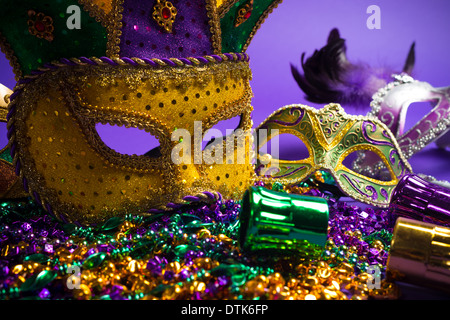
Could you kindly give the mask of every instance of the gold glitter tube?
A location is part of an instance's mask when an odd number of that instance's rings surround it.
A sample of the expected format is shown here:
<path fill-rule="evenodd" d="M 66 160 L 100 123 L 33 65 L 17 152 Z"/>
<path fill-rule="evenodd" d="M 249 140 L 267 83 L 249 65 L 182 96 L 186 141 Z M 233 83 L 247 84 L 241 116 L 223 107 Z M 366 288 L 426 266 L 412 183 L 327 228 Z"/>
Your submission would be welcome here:
<path fill-rule="evenodd" d="M 393 279 L 434 288 L 450 292 L 450 229 L 433 224 L 401 217 L 397 219 L 393 234 L 387 266 L 389 272 Z"/>

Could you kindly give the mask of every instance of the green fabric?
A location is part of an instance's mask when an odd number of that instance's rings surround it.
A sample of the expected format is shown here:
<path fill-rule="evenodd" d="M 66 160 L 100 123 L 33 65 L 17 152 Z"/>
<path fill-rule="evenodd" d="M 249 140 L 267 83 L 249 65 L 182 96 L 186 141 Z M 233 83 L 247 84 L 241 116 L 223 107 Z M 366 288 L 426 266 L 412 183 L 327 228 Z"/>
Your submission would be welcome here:
<path fill-rule="evenodd" d="M 89 15 L 77 1 L 71 0 L 30 0 L 24 1 L 0 0 L 0 32 L 7 42 L 12 48 L 20 66 L 24 76 L 46 63 L 64 58 L 102 56 L 106 55 L 107 41 L 107 35 L 106 30 L 102 25 Z M 53 33 L 54 37 L 53 41 L 49 42 L 48 40 L 39 38 L 34 35 L 30 34 L 27 22 L 31 18 L 27 15 L 29 10 L 34 10 L 36 14 L 41 13 L 52 18 L 54 29 Z M 81 10 L 81 29 L 68 29 L 67 24 L 67 19 L 73 15 L 65 13 L 70 5 L 77 5 Z"/>
<path fill-rule="evenodd" d="M 244 46 L 251 35 L 252 30 L 258 23 L 267 10 L 272 4 L 282 2 L 279 0 L 254 0 L 253 9 L 251 15 L 247 20 L 237 27 L 235 27 L 235 19 L 240 8 L 250 1 L 248 0 L 240 0 L 223 16 L 220 22 L 221 23 L 222 39 L 222 52 L 243 52 Z"/>
<path fill-rule="evenodd" d="M 10 150 L 11 149 L 7 148 L 2 151 L 4 152 L 0 152 L 0 159 L 2 159 L 10 163 L 12 163 L 13 160 L 10 154 Z"/>

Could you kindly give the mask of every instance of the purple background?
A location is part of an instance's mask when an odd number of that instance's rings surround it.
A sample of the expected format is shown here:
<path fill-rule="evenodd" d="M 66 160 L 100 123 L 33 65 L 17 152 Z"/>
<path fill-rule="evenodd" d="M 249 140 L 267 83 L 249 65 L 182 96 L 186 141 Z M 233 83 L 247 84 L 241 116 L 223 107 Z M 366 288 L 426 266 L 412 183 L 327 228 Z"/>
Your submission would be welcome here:
<path fill-rule="evenodd" d="M 253 71 L 254 78 L 251 84 L 254 92 L 253 105 L 255 109 L 253 117 L 255 127 L 275 110 L 285 105 L 296 103 L 302 103 L 316 107 L 323 106 L 308 102 L 292 77 L 290 71 L 290 62 L 300 66 L 300 56 L 305 51 L 307 57 L 325 44 L 330 30 L 335 27 L 339 29 L 342 36 L 347 42 L 349 60 L 353 62 L 362 61 L 375 66 L 390 66 L 400 71 L 412 41 L 416 41 L 416 63 L 414 75 L 418 80 L 426 81 L 436 87 L 450 85 L 450 43 L 448 34 L 450 30 L 450 2 L 446 0 L 414 1 L 398 0 L 394 1 L 382 0 L 319 0 L 313 1 L 285 0 L 282 4 L 272 13 L 257 33 L 247 51 L 251 58 L 250 64 Z M 436 178 L 450 180 L 450 150 L 438 150 L 433 143 L 409 160 L 415 173 L 433 174 Z M 116 150 L 126 153 L 147 150 L 151 146 L 146 139 L 148 135 L 143 133 L 130 139 L 130 130 L 115 130 L 116 135 L 107 126 L 100 132 L 107 140 L 115 142 Z M 13 89 L 15 83 L 12 69 L 2 54 L 0 60 L 0 83 Z M 369 30 L 365 24 L 369 16 L 366 11 L 370 5 L 378 5 L 381 10 L 381 29 Z M 412 105 L 407 117 L 407 128 L 420 119 L 424 112 Z M 343 105 L 347 113 L 356 114 L 366 114 L 369 108 L 357 109 Z M 0 146 L 6 145 L 6 125 L 0 123 Z M 135 141 L 134 147 L 129 141 Z"/>
<path fill-rule="evenodd" d="M 324 106 L 306 101 L 303 93 L 299 88 L 290 73 L 290 63 L 300 66 L 301 53 L 306 52 L 306 57 L 311 56 L 315 50 L 324 46 L 331 28 L 338 28 L 342 38 L 346 39 L 348 59 L 352 62 L 362 61 L 374 66 L 389 66 L 400 71 L 405 61 L 410 45 L 416 41 L 416 60 L 414 75 L 416 79 L 428 82 L 435 87 L 450 86 L 450 39 L 449 35 L 450 29 L 450 2 L 446 0 L 416 1 L 397 0 L 393 1 L 359 0 L 329 0 L 309 1 L 285 0 L 269 17 L 257 33 L 247 51 L 251 58 L 250 63 L 253 73 L 252 88 L 254 92 L 253 105 L 255 109 L 253 119 L 255 127 L 275 110 L 285 105 L 296 103 L 301 103 L 320 108 Z M 415 173 L 431 174 L 439 179 L 450 180 L 450 149 L 438 150 L 433 142 L 425 149 L 413 156 L 409 161 Z M 366 11 L 370 5 L 379 5 L 381 12 L 381 29 L 368 30 L 366 23 L 369 16 Z M 417 109 L 413 104 L 407 116 L 407 129 L 426 113 Z M 343 106 L 348 113 L 365 115 L 369 111 L 369 107 L 359 110 L 349 106 Z"/>

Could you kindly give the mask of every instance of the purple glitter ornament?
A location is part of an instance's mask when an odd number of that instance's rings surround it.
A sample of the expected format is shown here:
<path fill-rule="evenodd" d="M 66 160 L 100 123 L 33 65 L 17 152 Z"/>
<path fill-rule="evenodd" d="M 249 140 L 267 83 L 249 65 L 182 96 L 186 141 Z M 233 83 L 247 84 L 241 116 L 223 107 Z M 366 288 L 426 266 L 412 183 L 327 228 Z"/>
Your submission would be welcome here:
<path fill-rule="evenodd" d="M 51 295 L 50 294 L 49 290 L 45 288 L 44 288 L 40 291 L 39 296 L 42 299 L 49 299 Z"/>
<path fill-rule="evenodd" d="M 8 266 L 8 262 L 5 260 L 0 260 L 0 275 L 1 277 L 6 276 L 9 272 L 10 270 Z"/>
<path fill-rule="evenodd" d="M 53 247 L 53 245 L 49 244 L 45 244 L 44 247 L 44 251 L 47 253 L 52 253 L 54 252 Z"/>
<path fill-rule="evenodd" d="M 161 275 L 162 271 L 162 267 L 166 264 L 167 264 L 167 260 L 164 258 L 160 258 L 159 256 L 155 256 L 155 257 L 149 260 L 147 264 L 147 269 L 155 275 Z"/>

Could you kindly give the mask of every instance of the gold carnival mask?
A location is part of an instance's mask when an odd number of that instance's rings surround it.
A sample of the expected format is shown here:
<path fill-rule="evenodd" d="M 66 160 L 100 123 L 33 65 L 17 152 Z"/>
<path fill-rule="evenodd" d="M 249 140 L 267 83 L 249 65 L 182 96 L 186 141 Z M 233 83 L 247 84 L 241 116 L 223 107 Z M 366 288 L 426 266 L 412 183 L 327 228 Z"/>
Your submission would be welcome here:
<path fill-rule="evenodd" d="M 13 65 L 18 82 L 11 97 L 8 114 L 8 132 L 15 170 L 27 191 L 48 211 L 63 220 L 84 223 L 98 223 L 108 217 L 133 213 L 147 213 L 154 209 L 166 210 L 194 201 L 213 200 L 221 195 L 238 199 L 255 178 L 254 168 L 250 161 L 250 147 L 245 148 L 244 162 L 232 161 L 243 157 L 235 145 L 224 161 L 195 161 L 195 150 L 190 156 L 192 160 L 177 164 L 172 160 L 173 150 L 187 141 L 178 132 L 196 134 L 195 123 L 201 122 L 201 136 L 220 121 L 240 116 L 238 128 L 244 131 L 252 128 L 250 99 L 252 94 L 249 84 L 251 77 L 246 50 L 257 28 L 280 1 L 228 1 L 200 0 L 171 2 L 159 0 L 61 1 L 23 1 L 15 4 L 5 0 L 2 4 L 0 27 L 2 48 Z M 158 139 L 160 146 L 143 156 L 120 154 L 107 146 L 94 129 L 99 122 L 143 129 Z M 70 17 L 72 22 L 78 18 L 80 27 L 69 28 L 67 8 L 73 5 L 82 7 L 77 16 Z M 214 153 L 218 149 L 217 141 L 204 148 L 217 160 L 221 156 Z M 222 142 L 224 147 L 240 137 L 233 135 Z M 251 145 L 251 135 L 244 136 L 244 144 Z M 192 148 L 199 147 L 192 141 Z"/>
<path fill-rule="evenodd" d="M 319 110 L 302 105 L 292 105 L 279 109 L 270 116 L 258 127 L 257 131 L 265 130 L 266 134 L 258 135 L 263 138 L 258 140 L 257 151 L 269 141 L 280 134 L 291 134 L 303 141 L 309 152 L 308 158 L 293 161 L 283 160 L 272 158 L 270 154 L 260 156 L 257 171 L 266 181 L 281 181 L 286 184 L 291 184 L 302 181 L 316 171 L 321 169 L 329 171 L 335 179 L 337 185 L 345 194 L 363 202 L 382 207 L 388 207 L 393 190 L 401 177 L 412 171 L 401 151 L 392 133 L 382 122 L 373 118 L 347 115 L 339 104 L 330 104 Z M 346 167 L 343 163 L 350 154 L 361 150 L 371 151 L 381 159 L 388 169 L 392 178 L 388 181 L 384 181 L 364 176 Z"/>

